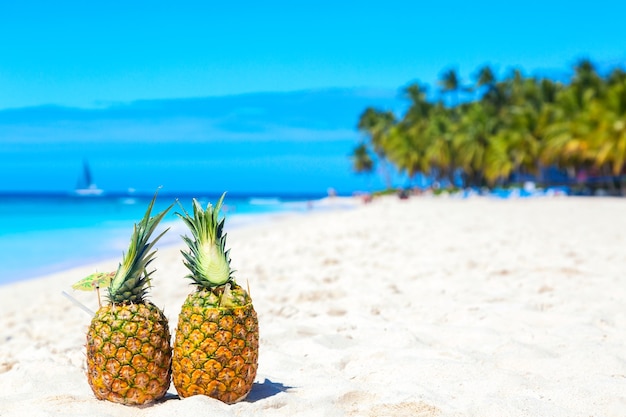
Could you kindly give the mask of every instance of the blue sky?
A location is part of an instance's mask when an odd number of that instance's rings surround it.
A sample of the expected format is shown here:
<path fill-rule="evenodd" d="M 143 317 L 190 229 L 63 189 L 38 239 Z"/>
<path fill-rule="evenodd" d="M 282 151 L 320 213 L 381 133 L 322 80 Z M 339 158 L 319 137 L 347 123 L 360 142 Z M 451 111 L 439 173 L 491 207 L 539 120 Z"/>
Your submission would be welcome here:
<path fill-rule="evenodd" d="M 149 189 L 154 181 L 174 188 L 203 186 L 184 180 L 184 176 L 214 175 L 219 164 L 229 184 L 204 184 L 210 188 L 245 188 L 252 178 L 264 178 L 253 186 L 259 189 L 304 188 L 312 191 L 339 184 L 344 191 L 371 186 L 371 181 L 352 176 L 346 155 L 359 137 L 354 129 L 360 108 L 353 101 L 349 112 L 339 112 L 344 119 L 328 122 L 335 99 L 326 95 L 328 110 L 294 106 L 307 114 L 305 126 L 297 121 L 297 114 L 287 120 L 266 111 L 273 106 L 256 100 L 253 106 L 234 106 L 216 128 L 214 114 L 167 116 L 132 112 L 132 119 L 111 120 L 120 107 L 137 108 L 139 102 L 159 107 L 169 100 L 229 96 L 243 98 L 262 92 L 267 100 L 288 100 L 288 92 L 352 91 L 362 99 L 359 105 L 397 106 L 391 102 L 400 87 L 418 79 L 434 88 L 442 70 L 455 67 L 466 82 L 482 64 L 490 64 L 501 76 L 511 67 L 521 68 L 526 74 L 538 73 L 564 77 L 579 58 L 589 57 L 603 69 L 626 62 L 623 25 L 626 3 L 618 1 L 572 2 L 556 1 L 490 2 L 348 1 L 251 1 L 229 2 L 195 1 L 166 2 L 152 1 L 25 1 L 0 3 L 0 140 L 0 156 L 20 181 L 0 180 L 0 189 L 59 190 L 70 189 L 84 157 L 90 160 L 99 183 L 115 190 L 128 185 L 120 180 L 135 175 L 136 182 Z M 46 121 L 33 115 L 33 107 L 48 105 L 94 111 L 68 118 L 51 110 Z M 181 160 L 168 162 L 166 156 L 171 153 L 193 154 L 194 171 Z M 266 114 L 256 119 L 257 130 L 240 134 L 254 112 Z M 223 148 L 201 148 L 212 141 L 224 141 Z M 48 166 L 49 174 L 45 183 L 41 182 L 41 168 Z M 6 109 L 31 108 L 24 114 Z M 147 131 L 160 138 L 148 142 Z M 17 120 L 25 114 L 35 121 Z M 213 156 L 202 159 L 204 150 Z M 246 157 L 244 150 L 256 152 Z"/>

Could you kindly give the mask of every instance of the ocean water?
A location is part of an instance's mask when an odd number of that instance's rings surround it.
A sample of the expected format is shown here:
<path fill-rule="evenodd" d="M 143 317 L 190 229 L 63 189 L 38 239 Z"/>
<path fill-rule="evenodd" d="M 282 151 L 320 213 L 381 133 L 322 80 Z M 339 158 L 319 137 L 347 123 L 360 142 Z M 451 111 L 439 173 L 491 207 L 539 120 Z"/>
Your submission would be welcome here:
<path fill-rule="evenodd" d="M 120 258 L 127 249 L 133 225 L 143 217 L 152 196 L 117 196 L 81 197 L 69 195 L 0 195 L 0 284 L 32 278 L 95 262 L 103 259 Z M 316 206 L 315 201 L 321 196 L 226 196 L 222 212 L 227 213 L 226 228 L 231 229 L 259 219 L 264 214 L 294 211 L 305 212 Z M 169 226 L 175 226 L 158 242 L 161 246 L 173 243 L 186 231 L 174 213 L 182 211 L 178 203 L 166 215 L 157 233 Z M 191 213 L 192 196 L 159 195 L 152 212 L 153 216 L 177 200 L 185 209 Z M 218 199 L 217 195 L 197 195 L 204 208 L 210 202 L 214 204 Z"/>

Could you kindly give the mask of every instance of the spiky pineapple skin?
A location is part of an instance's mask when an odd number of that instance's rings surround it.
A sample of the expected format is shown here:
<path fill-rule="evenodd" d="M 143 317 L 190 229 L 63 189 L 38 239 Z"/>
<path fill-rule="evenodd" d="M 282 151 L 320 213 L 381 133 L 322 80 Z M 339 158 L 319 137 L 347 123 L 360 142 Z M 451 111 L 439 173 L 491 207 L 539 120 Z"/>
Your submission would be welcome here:
<path fill-rule="evenodd" d="M 172 352 L 168 322 L 162 311 L 152 303 L 146 301 L 142 303 L 128 304 L 111 304 L 101 307 L 91 321 L 87 335 L 87 368 L 88 382 L 97 398 L 127 405 L 142 405 L 158 400 L 165 395 L 170 385 Z"/>
<path fill-rule="evenodd" d="M 172 368 L 172 379 L 179 396 L 183 398 L 195 395 L 206 395 L 228 404 L 232 404 L 245 398 L 251 390 L 257 372 L 259 339 L 258 320 L 250 298 L 244 290 L 235 285 L 231 305 L 227 307 L 215 306 L 215 294 L 208 290 L 200 290 L 189 295 L 181 308 L 175 337 Z"/>

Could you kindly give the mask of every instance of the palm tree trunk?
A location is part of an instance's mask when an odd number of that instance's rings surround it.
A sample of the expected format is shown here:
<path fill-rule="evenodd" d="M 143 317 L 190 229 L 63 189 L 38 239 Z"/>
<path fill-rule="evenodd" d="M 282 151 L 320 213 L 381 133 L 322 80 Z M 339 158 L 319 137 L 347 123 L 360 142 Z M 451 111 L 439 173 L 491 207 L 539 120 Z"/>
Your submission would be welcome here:
<path fill-rule="evenodd" d="M 385 160 L 382 160 L 381 165 L 381 173 L 387 190 L 391 190 L 392 188 L 392 183 L 391 174 L 389 166 L 389 162 Z"/>

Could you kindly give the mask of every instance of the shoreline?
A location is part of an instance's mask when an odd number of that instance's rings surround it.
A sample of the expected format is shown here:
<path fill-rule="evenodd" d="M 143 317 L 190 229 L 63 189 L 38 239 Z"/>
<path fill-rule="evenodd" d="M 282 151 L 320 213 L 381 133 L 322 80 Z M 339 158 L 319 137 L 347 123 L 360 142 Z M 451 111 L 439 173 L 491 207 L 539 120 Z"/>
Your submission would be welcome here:
<path fill-rule="evenodd" d="M 141 409 L 96 400 L 86 382 L 83 344 L 90 317 L 61 296 L 60 292 L 97 268 L 107 268 L 106 262 L 74 269 L 31 280 L 0 286 L 0 398 L 0 413 L 3 417 L 83 415 L 158 416 L 208 413 L 215 415 L 322 416 L 416 416 L 619 416 L 626 407 L 626 364 L 624 357 L 626 315 L 624 311 L 626 258 L 626 200 L 607 198 L 484 199 L 416 198 L 401 200 L 396 197 L 377 198 L 370 204 L 357 205 L 354 210 L 314 211 L 301 216 L 291 215 L 226 230 L 237 282 L 249 285 L 260 322 L 261 348 L 257 380 L 247 401 L 228 406 L 203 396 L 178 400 L 172 386 L 165 401 Z M 181 245 L 159 249 L 150 300 L 165 310 L 173 333 L 181 303 L 191 290 L 178 252 Z M 71 293 L 91 308 L 98 308 L 95 293 Z"/>
<path fill-rule="evenodd" d="M 1 269 L 0 286 L 58 273 L 78 267 L 84 267 L 123 257 L 122 253 L 126 250 L 133 223 L 139 220 L 143 214 L 144 207 L 135 203 L 130 206 L 138 207 L 137 211 L 141 211 L 135 218 L 113 219 L 100 218 L 100 223 L 88 227 L 84 221 L 79 225 L 68 224 L 67 227 L 49 230 L 15 231 L 11 233 L 17 238 L 11 241 L 9 233 L 0 240 L 0 250 L 6 247 L 8 253 L 15 253 L 13 258 L 8 258 Z M 246 227 L 249 223 L 262 222 L 283 216 L 320 210 L 330 207 L 335 209 L 355 207 L 355 200 L 349 197 L 336 197 L 334 202 L 329 202 L 327 197 L 313 200 L 287 200 L 273 199 L 265 203 L 249 203 L 253 200 L 264 200 L 260 197 L 246 199 L 250 206 L 267 206 L 272 208 L 249 211 L 251 207 L 244 207 L 242 212 L 237 211 L 238 201 L 232 206 L 233 212 L 228 212 L 227 227 L 232 228 Z M 164 248 L 180 243 L 180 234 L 185 234 L 184 225 L 174 216 L 169 214 L 159 227 L 160 231 L 170 226 L 170 231 L 162 238 L 157 246 Z M 36 257 L 31 264 L 16 261 L 17 257 L 24 257 L 19 249 L 32 252 L 27 256 Z M 77 198 L 76 201 L 92 203 L 99 201 L 89 198 Z M 54 247 L 56 241 L 62 241 L 62 248 Z M 38 253 L 34 248 L 45 252 L 47 246 L 50 254 Z M 176 205 L 170 213 L 177 210 Z M 28 239 L 23 238 L 28 235 Z"/>

